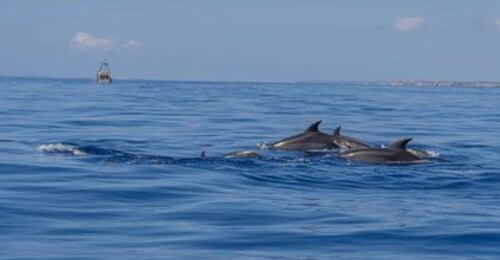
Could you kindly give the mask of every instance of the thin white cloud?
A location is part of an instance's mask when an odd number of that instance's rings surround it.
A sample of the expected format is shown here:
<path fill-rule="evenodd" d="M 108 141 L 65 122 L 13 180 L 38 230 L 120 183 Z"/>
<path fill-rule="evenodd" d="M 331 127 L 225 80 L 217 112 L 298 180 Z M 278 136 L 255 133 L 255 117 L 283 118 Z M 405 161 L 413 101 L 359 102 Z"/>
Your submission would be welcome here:
<path fill-rule="evenodd" d="M 91 34 L 87 32 L 79 31 L 71 40 L 71 45 L 74 49 L 84 51 L 84 50 L 105 51 L 110 51 L 133 50 L 139 49 L 142 47 L 142 43 L 136 40 L 131 39 L 125 42 L 121 42 L 113 39 L 114 38 L 108 38 L 98 37 Z"/>
<path fill-rule="evenodd" d="M 86 32 L 80 31 L 72 38 L 71 42 L 73 47 L 80 50 L 111 50 L 113 49 L 115 45 L 113 40 L 111 39 L 97 37 L 91 34 Z"/>
<path fill-rule="evenodd" d="M 500 30 L 500 18 L 497 18 L 491 21 L 493 22 L 491 23 L 494 28 L 498 30 Z"/>
<path fill-rule="evenodd" d="M 424 18 L 420 17 L 403 17 L 396 19 L 396 20 L 393 25 L 393 27 L 395 31 L 404 33 L 413 31 L 418 30 L 424 27 L 425 26 L 425 22 Z"/>
<path fill-rule="evenodd" d="M 142 43 L 136 40 L 130 39 L 132 40 L 129 40 L 123 44 L 122 45 L 123 49 L 131 50 L 136 49 L 138 49 L 142 47 Z"/>

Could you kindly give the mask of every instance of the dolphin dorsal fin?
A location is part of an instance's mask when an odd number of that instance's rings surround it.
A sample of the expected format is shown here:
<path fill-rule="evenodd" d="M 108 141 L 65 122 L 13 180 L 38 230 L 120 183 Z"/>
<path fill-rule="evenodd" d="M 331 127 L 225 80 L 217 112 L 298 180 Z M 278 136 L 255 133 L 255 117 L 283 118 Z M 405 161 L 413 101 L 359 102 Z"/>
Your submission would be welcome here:
<path fill-rule="evenodd" d="M 205 159 L 206 158 L 206 154 L 205 150 L 202 150 L 201 154 L 200 155 L 201 159 Z"/>
<path fill-rule="evenodd" d="M 306 132 L 319 132 L 318 125 L 319 127 L 319 125 L 322 121 L 320 120 L 318 121 L 317 121 L 311 124 L 305 131 Z"/>
<path fill-rule="evenodd" d="M 333 135 L 336 136 L 340 136 L 341 134 L 340 135 L 341 126 L 340 126 L 338 127 L 334 130 L 334 131 Z"/>
<path fill-rule="evenodd" d="M 403 138 L 396 141 L 387 147 L 390 149 L 406 150 L 406 145 L 413 139 L 411 138 Z"/>

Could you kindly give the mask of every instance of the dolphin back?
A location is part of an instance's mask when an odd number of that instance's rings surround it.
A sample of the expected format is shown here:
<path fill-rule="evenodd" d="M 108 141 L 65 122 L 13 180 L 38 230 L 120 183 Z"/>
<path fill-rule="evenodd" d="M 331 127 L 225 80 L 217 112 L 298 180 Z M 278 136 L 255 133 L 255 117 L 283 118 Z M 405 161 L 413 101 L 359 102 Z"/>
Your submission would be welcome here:
<path fill-rule="evenodd" d="M 340 154 L 339 157 L 345 158 L 350 160 L 363 162 L 370 163 L 381 163 L 385 164 L 402 163 L 418 163 L 423 162 L 422 158 L 411 152 L 406 149 L 407 144 L 413 139 L 411 138 L 403 138 L 396 141 L 387 147 L 385 148 L 368 148 L 348 151 Z"/>
<path fill-rule="evenodd" d="M 360 149 L 371 148 L 371 145 L 369 145 L 360 140 L 347 136 L 345 136 L 341 135 L 340 131 L 341 127 L 339 125 L 334 131 L 331 137 L 333 143 L 342 149 L 347 151 L 352 150 L 356 150 Z"/>
<path fill-rule="evenodd" d="M 244 151 L 235 151 L 228 153 L 224 155 L 224 158 L 259 158 L 263 157 L 258 153 L 253 151 L 246 150 L 242 150 Z"/>
<path fill-rule="evenodd" d="M 422 162 L 422 159 L 410 153 L 405 150 L 398 150 L 383 148 L 372 148 L 370 149 L 363 149 L 345 152 L 340 154 L 339 157 L 354 161 L 362 162 L 367 163 L 384 164 L 411 163 L 417 163 Z"/>
<path fill-rule="evenodd" d="M 322 121 L 320 120 L 313 123 L 302 133 L 274 142 L 270 145 L 270 149 L 286 150 L 293 151 L 305 151 L 320 150 L 338 148 L 331 140 L 331 136 L 320 131 L 319 130 L 319 126 Z"/>

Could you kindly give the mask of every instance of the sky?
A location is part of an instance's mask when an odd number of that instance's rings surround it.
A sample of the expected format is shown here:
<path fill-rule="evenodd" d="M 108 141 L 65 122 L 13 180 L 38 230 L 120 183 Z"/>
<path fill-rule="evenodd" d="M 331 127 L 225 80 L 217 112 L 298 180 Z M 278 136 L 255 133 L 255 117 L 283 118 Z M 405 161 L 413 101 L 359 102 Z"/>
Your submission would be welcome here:
<path fill-rule="evenodd" d="M 271 82 L 369 80 L 411 80 L 415 79 L 472 81 L 481 80 L 500 81 L 500 0 L 459 1 L 455 0 L 261 0 L 94 0 L 0 0 L 0 76 L 13 76 L 80 78 L 93 78 L 101 62 L 107 60 L 116 79 L 140 79 L 218 81 L 256 81 Z"/>

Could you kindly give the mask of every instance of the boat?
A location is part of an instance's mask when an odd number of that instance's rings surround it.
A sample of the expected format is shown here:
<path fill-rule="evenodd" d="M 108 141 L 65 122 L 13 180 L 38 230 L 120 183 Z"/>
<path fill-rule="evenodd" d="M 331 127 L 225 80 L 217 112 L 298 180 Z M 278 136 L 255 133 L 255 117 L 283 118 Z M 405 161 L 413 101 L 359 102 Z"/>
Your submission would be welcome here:
<path fill-rule="evenodd" d="M 110 70 L 109 65 L 107 62 L 103 62 L 100 66 L 98 72 L 97 71 L 96 82 L 99 84 L 103 84 L 112 83 L 112 74 Z"/>

